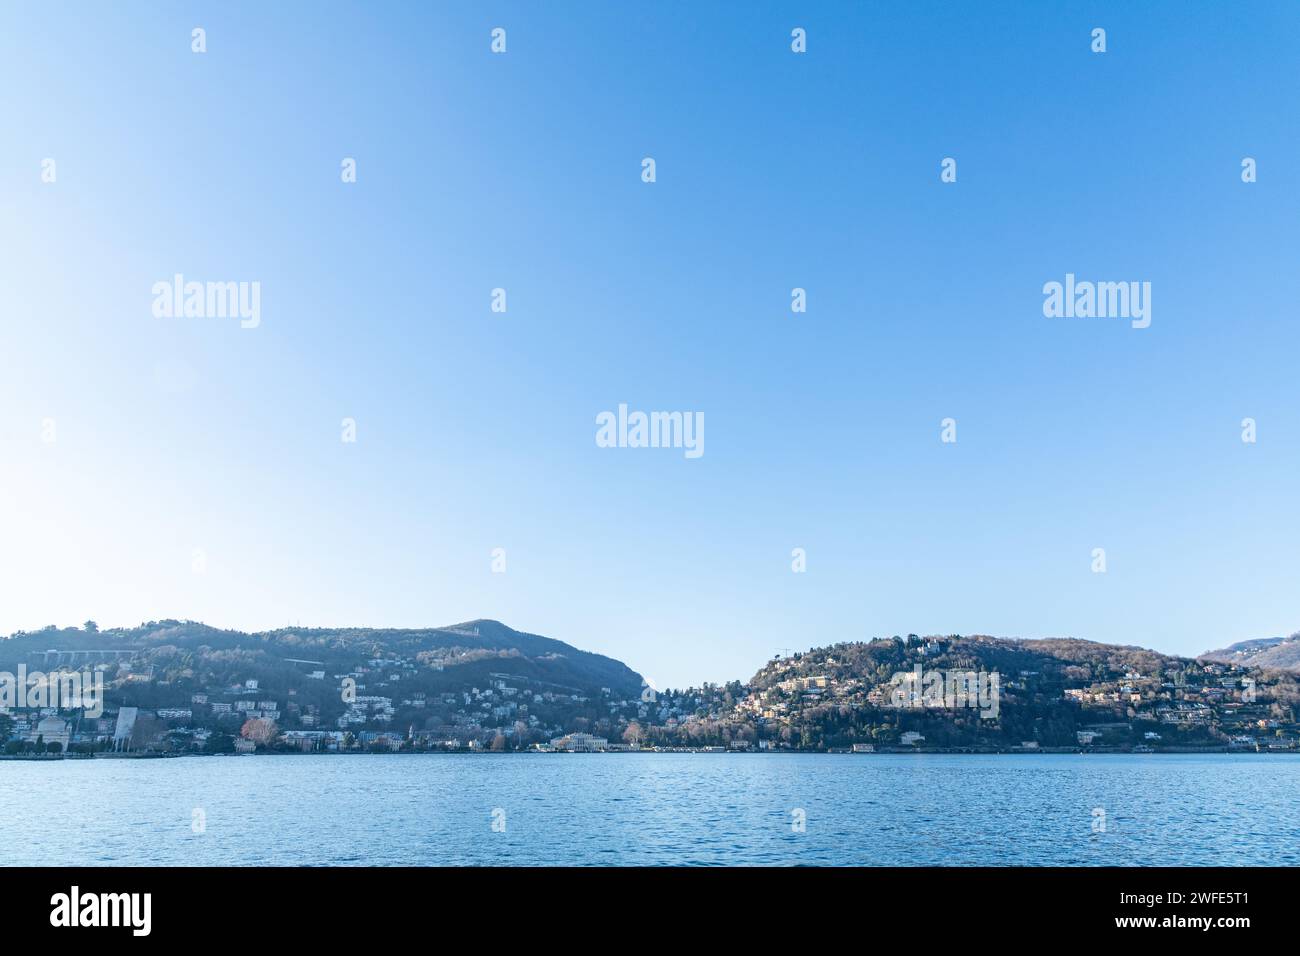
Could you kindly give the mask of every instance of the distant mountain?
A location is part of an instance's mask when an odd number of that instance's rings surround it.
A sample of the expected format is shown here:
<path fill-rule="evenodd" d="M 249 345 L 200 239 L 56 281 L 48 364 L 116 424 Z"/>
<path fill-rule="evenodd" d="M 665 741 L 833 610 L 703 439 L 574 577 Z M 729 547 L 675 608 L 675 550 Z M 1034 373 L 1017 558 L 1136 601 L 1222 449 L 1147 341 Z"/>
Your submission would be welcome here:
<path fill-rule="evenodd" d="M 1223 649 L 1208 651 L 1201 655 L 1199 659 L 1248 667 L 1287 670 L 1300 672 L 1300 631 L 1287 637 L 1278 637 L 1250 640 L 1235 643 Z"/>

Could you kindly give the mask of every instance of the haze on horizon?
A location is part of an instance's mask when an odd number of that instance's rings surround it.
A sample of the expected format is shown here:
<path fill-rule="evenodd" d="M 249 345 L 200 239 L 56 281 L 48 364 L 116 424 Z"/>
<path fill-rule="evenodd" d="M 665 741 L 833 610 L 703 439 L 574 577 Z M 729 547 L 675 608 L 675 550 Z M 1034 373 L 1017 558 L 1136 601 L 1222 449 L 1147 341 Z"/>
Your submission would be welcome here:
<path fill-rule="evenodd" d="M 0 77 L 14 94 L 0 164 L 0 290 L 0 634 L 96 619 L 103 628 L 174 617 L 248 631 L 285 626 L 440 626 L 484 616 L 621 660 L 662 688 L 746 678 L 781 649 L 909 633 L 1082 638 L 1184 655 L 1296 630 L 1300 406 L 1295 397 L 1298 211 L 1288 166 L 1300 133 L 1286 122 L 1300 40 L 1285 4 L 1203 11 L 1194 25 L 1173 1 L 1103 11 L 1109 51 L 1089 52 L 1095 12 L 921 4 L 801 10 L 770 2 L 733 12 L 677 2 L 657 6 L 628 31 L 624 12 L 583 1 L 558 18 L 524 4 L 493 9 L 510 35 L 508 54 L 489 52 L 491 21 L 476 8 L 173 4 L 129 25 L 106 8 L 8 5 L 0 12 Z M 1043 316 L 1043 285 L 1065 278 L 1151 282 L 1151 323 Z M 596 418 L 620 406 L 703 413 L 706 450 L 597 447 Z M 260 282 L 260 322 L 154 316 L 152 286 L 180 274 L 201 282 Z M 190 29 L 203 23 L 209 52 L 191 53 Z M 807 29 L 808 53 L 790 52 L 791 27 Z M 1242 157 L 1258 160 L 1258 182 L 1241 182 Z M 943 158 L 957 158 L 957 182 L 939 181 Z M 344 157 L 357 159 L 357 182 L 339 181 Z M 806 289 L 807 312 L 791 313 L 791 289 Z M 507 312 L 490 311 L 494 288 L 508 290 Z M 57 160 L 57 182 L 41 182 L 42 159 Z M 1259 423 L 1256 443 L 1241 441 L 1244 418 Z M 642 182 L 642 158 L 656 159 L 656 182 Z"/>

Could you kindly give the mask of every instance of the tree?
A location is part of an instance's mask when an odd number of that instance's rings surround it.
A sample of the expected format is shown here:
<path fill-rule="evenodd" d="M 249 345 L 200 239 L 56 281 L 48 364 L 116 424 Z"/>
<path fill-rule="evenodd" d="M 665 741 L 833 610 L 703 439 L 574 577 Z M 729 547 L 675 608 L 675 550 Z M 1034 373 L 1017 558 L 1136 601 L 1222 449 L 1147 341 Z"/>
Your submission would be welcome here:
<path fill-rule="evenodd" d="M 263 718 L 252 718 L 245 722 L 241 729 L 241 736 L 252 741 L 259 746 L 266 746 L 278 736 L 278 728 L 274 721 Z"/>
<path fill-rule="evenodd" d="M 639 747 L 641 740 L 644 736 L 643 729 L 638 721 L 632 719 L 622 734 L 624 742 L 634 747 Z"/>
<path fill-rule="evenodd" d="M 93 620 L 88 620 L 84 623 L 83 628 L 86 632 L 93 633 L 98 633 L 98 624 Z"/>

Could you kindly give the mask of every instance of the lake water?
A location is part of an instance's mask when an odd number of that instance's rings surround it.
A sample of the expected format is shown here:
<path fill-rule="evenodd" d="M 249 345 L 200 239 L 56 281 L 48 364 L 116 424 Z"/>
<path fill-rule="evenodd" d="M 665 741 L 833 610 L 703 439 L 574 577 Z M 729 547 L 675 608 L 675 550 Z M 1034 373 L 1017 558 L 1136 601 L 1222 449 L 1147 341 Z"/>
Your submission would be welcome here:
<path fill-rule="evenodd" d="M 302 865 L 560 864 L 843 865 L 1300 865 L 1300 757 L 1263 755 L 1160 756 L 1050 755 L 947 756 L 655 754 L 487 755 L 318 755 L 0 763 L 0 821 L 8 838 L 0 848 L 0 863 L 46 865 Z"/>

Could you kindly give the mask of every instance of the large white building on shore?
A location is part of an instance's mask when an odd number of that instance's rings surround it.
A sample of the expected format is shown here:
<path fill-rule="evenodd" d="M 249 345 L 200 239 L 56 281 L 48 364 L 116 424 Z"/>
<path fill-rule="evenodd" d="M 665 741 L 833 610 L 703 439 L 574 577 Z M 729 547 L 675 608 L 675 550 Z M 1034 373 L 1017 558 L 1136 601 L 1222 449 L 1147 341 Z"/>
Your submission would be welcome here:
<path fill-rule="evenodd" d="M 582 752 L 593 752 L 602 751 L 608 748 L 608 738 L 603 738 L 584 733 L 573 733 L 562 737 L 551 739 L 550 746 L 557 751 Z"/>

